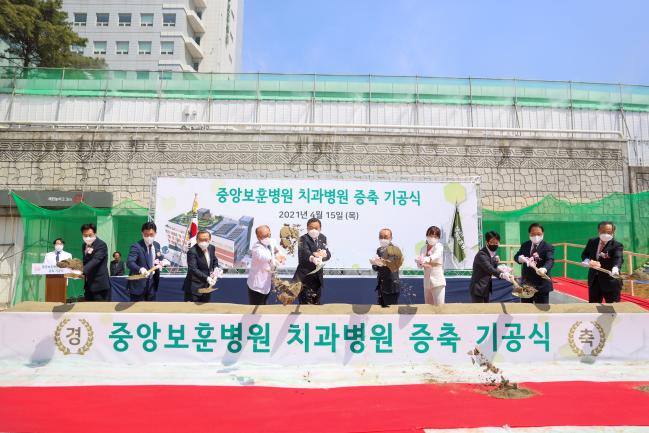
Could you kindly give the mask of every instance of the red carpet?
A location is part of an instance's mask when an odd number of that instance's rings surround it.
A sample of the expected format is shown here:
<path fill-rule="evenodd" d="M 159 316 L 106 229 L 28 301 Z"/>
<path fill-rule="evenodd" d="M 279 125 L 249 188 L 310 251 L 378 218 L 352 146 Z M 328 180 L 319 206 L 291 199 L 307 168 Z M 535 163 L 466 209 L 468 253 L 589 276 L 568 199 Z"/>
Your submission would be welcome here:
<path fill-rule="evenodd" d="M 554 289 L 559 291 L 586 301 L 588 301 L 588 289 L 587 282 L 560 277 L 553 277 Z M 649 310 L 649 299 L 629 295 L 621 293 L 621 302 L 631 302 Z"/>
<path fill-rule="evenodd" d="M 641 383 L 552 382 L 521 384 L 539 394 L 533 397 L 517 400 L 501 400 L 485 395 L 483 386 L 466 384 L 445 384 L 306 389 L 255 387 L 140 386 L 43 387 L 0 388 L 0 431 L 25 432 L 65 432 L 72 433 L 103 432 L 248 432 L 257 431 L 291 433 L 296 432 L 375 432 L 420 431 L 424 428 L 453 428 L 509 425 L 515 427 L 559 425 L 600 426 L 635 425 L 649 426 L 649 394 L 635 389 Z"/>

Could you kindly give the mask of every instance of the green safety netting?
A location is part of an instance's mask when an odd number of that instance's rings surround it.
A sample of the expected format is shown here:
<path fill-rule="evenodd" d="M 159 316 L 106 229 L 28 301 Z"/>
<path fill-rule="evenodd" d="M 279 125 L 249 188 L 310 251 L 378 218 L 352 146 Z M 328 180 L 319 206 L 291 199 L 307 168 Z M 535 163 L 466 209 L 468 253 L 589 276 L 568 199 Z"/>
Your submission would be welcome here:
<path fill-rule="evenodd" d="M 110 255 L 114 251 L 120 251 L 125 259 L 131 244 L 141 237 L 140 227 L 148 218 L 148 210 L 133 201 L 128 200 L 110 208 L 94 208 L 82 202 L 62 210 L 51 210 L 42 208 L 12 193 L 13 199 L 17 206 L 22 220 L 24 232 L 24 251 L 12 303 L 34 300 L 44 301 L 44 277 L 31 275 L 31 263 L 42 263 L 45 253 L 53 250 L 53 240 L 60 237 L 65 240 L 65 250 L 69 252 L 76 258 L 82 258 L 82 242 L 80 228 L 83 223 L 94 223 L 97 227 L 97 236 L 107 242 Z M 83 296 L 83 283 L 79 280 L 69 280 L 68 297 L 73 299 Z"/>
<path fill-rule="evenodd" d="M 361 75 L 289 74 L 251 73 L 208 73 L 157 71 L 84 70 L 71 69 L 0 67 L 0 93 L 22 95 L 74 96 L 81 97 L 120 97 L 237 100 L 287 100 L 414 103 L 496 105 L 508 105 L 606 110 L 649 111 L 649 86 L 636 85 L 507 79 L 415 77 Z"/>
<path fill-rule="evenodd" d="M 647 254 L 649 250 L 649 191 L 635 194 L 614 193 L 600 200 L 584 203 L 572 203 L 549 196 L 526 208 L 510 211 L 501 211 L 483 210 L 482 228 L 484 232 L 495 230 L 501 234 L 501 243 L 517 245 L 528 239 L 528 228 L 530 223 L 537 222 L 543 225 L 545 229 L 544 239 L 551 243 L 568 243 L 584 245 L 588 239 L 597 236 L 597 225 L 600 221 L 609 220 L 617 225 L 616 238 L 623 243 L 626 251 Z M 586 270 L 575 265 L 567 265 L 567 274 L 568 278 L 586 279 Z M 577 247 L 567 247 L 567 259 L 579 262 L 582 249 Z M 556 247 L 555 255 L 557 259 L 564 259 L 564 247 Z M 554 276 L 560 276 L 563 272 L 563 264 L 557 264 Z M 643 265 L 645 260 L 637 260 L 633 262 L 634 269 Z M 502 250 L 501 257 L 506 253 Z"/>

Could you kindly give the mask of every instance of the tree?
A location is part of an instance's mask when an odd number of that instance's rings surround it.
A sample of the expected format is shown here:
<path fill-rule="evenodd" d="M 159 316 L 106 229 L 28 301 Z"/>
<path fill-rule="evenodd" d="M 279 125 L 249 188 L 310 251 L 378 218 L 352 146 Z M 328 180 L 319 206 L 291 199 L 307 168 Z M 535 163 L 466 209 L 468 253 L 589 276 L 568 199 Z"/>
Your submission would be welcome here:
<path fill-rule="evenodd" d="M 106 68 L 105 60 L 86 57 L 71 51 L 71 45 L 85 46 L 87 39 L 82 38 L 73 31 L 66 13 L 61 10 L 63 0 L 0 0 L 0 38 L 7 46 L 6 50 L 0 56 L 24 67 L 34 66 L 45 67 L 65 67 Z"/>

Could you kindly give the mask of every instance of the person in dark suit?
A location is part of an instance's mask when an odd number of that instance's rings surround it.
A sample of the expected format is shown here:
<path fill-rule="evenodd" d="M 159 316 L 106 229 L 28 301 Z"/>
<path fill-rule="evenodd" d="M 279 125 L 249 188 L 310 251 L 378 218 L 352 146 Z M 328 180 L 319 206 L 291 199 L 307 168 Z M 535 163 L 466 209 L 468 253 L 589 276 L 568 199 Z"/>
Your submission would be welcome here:
<path fill-rule="evenodd" d="M 82 246 L 83 264 L 83 273 L 85 277 L 84 288 L 84 297 L 86 301 L 110 301 L 110 283 L 107 264 L 108 258 L 108 251 L 107 244 L 96 236 L 96 226 L 93 224 L 82 224 L 81 231 L 84 243 Z"/>
<path fill-rule="evenodd" d="M 530 240 L 523 243 L 518 252 L 514 255 L 514 260 L 522 265 L 522 282 L 539 290 L 532 298 L 521 298 L 521 303 L 549 304 L 549 295 L 553 288 L 552 281 L 539 276 L 534 268 L 538 269 L 538 271 L 549 276 L 554 263 L 554 247 L 543 240 L 544 234 L 544 229 L 539 223 L 534 223 L 529 226 L 528 231 Z"/>
<path fill-rule="evenodd" d="M 615 240 L 614 236 L 616 228 L 612 222 L 608 221 L 603 221 L 598 224 L 598 228 L 599 236 L 589 240 L 581 255 L 583 266 L 598 267 L 611 271 L 612 275 L 618 275 L 623 263 L 623 244 Z M 607 303 L 620 302 L 620 297 L 622 285 L 621 280 L 616 279 L 600 271 L 591 268 L 588 273 L 588 281 L 589 303 L 601 303 L 603 298 Z"/>
<path fill-rule="evenodd" d="M 155 223 L 151 222 L 147 222 L 142 225 L 141 231 L 142 233 L 142 239 L 132 245 L 127 258 L 127 266 L 129 270 L 129 275 L 145 275 L 146 279 L 132 280 L 127 281 L 127 288 L 131 302 L 146 301 L 154 301 L 156 297 L 160 276 L 160 269 L 165 266 L 169 266 L 169 262 L 162 256 L 159 243 L 154 241 L 157 229 Z"/>
<path fill-rule="evenodd" d="M 332 257 L 327 247 L 327 240 L 325 236 L 320 233 L 321 227 L 320 219 L 312 218 L 307 221 L 307 227 L 308 233 L 301 236 L 298 242 L 298 264 L 292 281 L 302 281 L 302 289 L 299 296 L 299 304 L 320 304 L 321 292 L 323 285 L 323 270 L 310 274 L 323 262 L 327 261 Z"/>
<path fill-rule="evenodd" d="M 509 280 L 511 275 L 510 270 L 505 266 L 499 264 L 499 257 L 495 254 L 499 246 L 500 238 L 499 234 L 493 230 L 485 234 L 486 246 L 477 252 L 473 262 L 473 268 L 469 288 L 473 303 L 488 303 L 490 295 L 492 291 L 492 277 L 497 277 L 502 279 Z"/>
<path fill-rule="evenodd" d="M 376 252 L 376 257 L 369 260 L 372 265 L 372 269 L 377 272 L 377 285 L 376 289 L 378 296 L 378 304 L 383 307 L 398 304 L 400 292 L 400 286 L 399 271 L 393 272 L 389 269 L 383 261 L 383 259 L 396 260 L 402 260 L 402 257 L 398 258 L 389 257 L 386 251 L 389 246 L 394 246 L 392 243 L 392 231 L 388 228 L 382 228 L 379 233 L 379 247 Z"/>
<path fill-rule="evenodd" d="M 110 276 L 123 276 L 125 271 L 124 262 L 121 261 L 121 254 L 118 250 L 113 253 L 113 259 L 110 263 Z"/>
<path fill-rule="evenodd" d="M 215 250 L 215 246 L 210 244 L 211 234 L 206 231 L 199 231 L 197 234 L 197 243 L 187 251 L 187 263 L 188 271 L 183 286 L 186 301 L 206 303 L 210 301 L 210 293 L 200 294 L 197 289 L 213 286 L 216 282 L 217 277 L 215 271 L 218 267 L 218 261 Z"/>

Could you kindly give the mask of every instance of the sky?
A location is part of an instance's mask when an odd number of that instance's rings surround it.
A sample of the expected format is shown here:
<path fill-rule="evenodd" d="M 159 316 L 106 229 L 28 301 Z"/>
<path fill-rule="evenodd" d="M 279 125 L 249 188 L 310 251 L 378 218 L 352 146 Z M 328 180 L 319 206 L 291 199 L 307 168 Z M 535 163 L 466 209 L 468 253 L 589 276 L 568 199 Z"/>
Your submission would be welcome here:
<path fill-rule="evenodd" d="M 426 0 L 244 0 L 243 72 L 401 75 L 512 78 L 604 82 L 649 85 L 649 0 L 548 0 L 544 1 L 520 0 Z"/>

